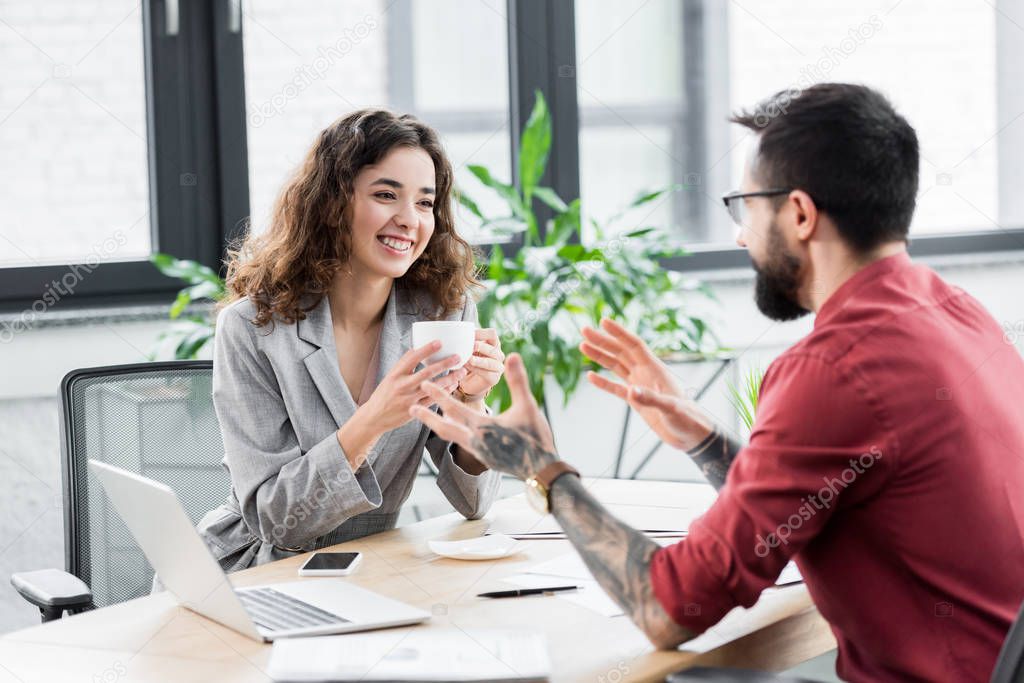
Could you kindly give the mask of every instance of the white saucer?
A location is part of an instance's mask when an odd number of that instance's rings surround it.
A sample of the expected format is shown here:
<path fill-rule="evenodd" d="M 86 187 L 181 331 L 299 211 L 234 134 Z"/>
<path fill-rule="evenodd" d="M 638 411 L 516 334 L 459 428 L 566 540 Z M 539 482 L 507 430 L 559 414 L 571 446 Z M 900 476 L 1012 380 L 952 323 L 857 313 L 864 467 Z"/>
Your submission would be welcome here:
<path fill-rule="evenodd" d="M 428 541 L 428 547 L 433 552 L 446 558 L 465 560 L 486 560 L 502 558 L 520 551 L 523 545 L 514 539 L 503 534 L 492 534 L 485 536 L 455 541 Z"/>

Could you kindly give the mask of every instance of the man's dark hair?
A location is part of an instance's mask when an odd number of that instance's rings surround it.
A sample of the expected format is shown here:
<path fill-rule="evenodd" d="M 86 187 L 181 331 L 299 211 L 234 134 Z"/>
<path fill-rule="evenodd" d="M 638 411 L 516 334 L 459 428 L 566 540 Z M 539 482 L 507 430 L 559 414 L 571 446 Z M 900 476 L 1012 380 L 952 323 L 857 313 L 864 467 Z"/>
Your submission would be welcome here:
<path fill-rule="evenodd" d="M 737 113 L 730 120 L 753 130 L 760 138 L 752 175 L 766 188 L 791 188 L 805 190 L 818 208 L 832 218 L 845 241 L 862 254 L 887 241 L 906 240 L 915 205 L 918 186 L 919 150 L 915 131 L 882 94 L 865 86 L 824 82 L 802 90 L 781 91 L 758 105 L 754 111 Z"/>

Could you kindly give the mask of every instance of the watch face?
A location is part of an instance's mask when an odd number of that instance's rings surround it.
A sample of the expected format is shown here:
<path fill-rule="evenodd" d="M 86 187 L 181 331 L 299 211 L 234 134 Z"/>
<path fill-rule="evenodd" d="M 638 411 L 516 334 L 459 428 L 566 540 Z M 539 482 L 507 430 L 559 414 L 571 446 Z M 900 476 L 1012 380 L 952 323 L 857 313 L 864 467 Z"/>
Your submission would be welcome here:
<path fill-rule="evenodd" d="M 547 514 L 548 510 L 547 494 L 542 485 L 534 478 L 531 478 L 526 481 L 525 492 L 525 496 L 531 507 L 541 514 Z"/>

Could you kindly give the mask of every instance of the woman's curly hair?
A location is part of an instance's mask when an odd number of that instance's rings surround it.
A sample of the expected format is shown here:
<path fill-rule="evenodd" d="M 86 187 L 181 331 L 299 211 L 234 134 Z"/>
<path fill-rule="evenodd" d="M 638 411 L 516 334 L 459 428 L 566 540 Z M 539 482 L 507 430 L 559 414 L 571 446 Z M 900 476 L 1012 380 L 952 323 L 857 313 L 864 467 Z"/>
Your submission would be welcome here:
<path fill-rule="evenodd" d="M 452 203 L 453 171 L 435 130 L 410 115 L 398 115 L 386 110 L 364 109 L 344 116 L 323 130 L 291 179 L 285 185 L 275 203 L 267 232 L 258 235 L 251 232 L 227 254 L 227 294 L 220 307 L 247 296 L 258 311 L 253 322 L 261 327 L 275 319 L 289 324 L 305 318 L 329 289 L 332 279 L 351 254 L 350 206 L 356 175 L 366 166 L 377 163 L 397 146 L 423 149 L 433 160 L 436 176 L 435 227 L 426 249 L 398 281 L 409 288 L 428 291 L 437 307 L 435 314 L 438 318 L 461 308 L 470 287 L 479 285 L 476 278 L 473 248 L 456 233 Z"/>

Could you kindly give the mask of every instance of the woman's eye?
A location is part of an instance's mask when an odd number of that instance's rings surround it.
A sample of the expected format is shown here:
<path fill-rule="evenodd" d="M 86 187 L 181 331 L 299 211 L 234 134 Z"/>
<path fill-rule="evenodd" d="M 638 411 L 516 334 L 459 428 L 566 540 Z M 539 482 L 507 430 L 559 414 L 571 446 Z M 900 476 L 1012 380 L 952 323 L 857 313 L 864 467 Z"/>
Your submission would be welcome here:
<path fill-rule="evenodd" d="M 395 195 L 390 192 L 378 192 L 374 196 L 384 199 L 395 199 Z"/>
<path fill-rule="evenodd" d="M 433 201 L 428 200 L 424 200 L 420 202 L 420 205 L 425 208 L 429 208 L 432 209 L 434 205 Z"/>

